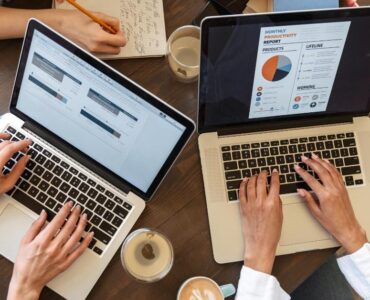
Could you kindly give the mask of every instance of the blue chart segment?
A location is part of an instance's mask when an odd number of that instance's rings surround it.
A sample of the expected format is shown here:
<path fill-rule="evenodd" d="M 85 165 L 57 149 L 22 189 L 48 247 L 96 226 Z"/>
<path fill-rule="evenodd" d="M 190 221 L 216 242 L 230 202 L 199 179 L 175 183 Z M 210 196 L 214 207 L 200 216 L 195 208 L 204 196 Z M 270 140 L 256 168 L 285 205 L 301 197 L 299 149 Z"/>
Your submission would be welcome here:
<path fill-rule="evenodd" d="M 267 60 L 264 64 L 262 68 L 262 74 L 264 78 L 265 79 L 273 82 L 281 80 L 287 76 L 288 76 L 292 68 L 292 63 L 290 59 L 286 56 L 282 55 L 276 55 Z"/>

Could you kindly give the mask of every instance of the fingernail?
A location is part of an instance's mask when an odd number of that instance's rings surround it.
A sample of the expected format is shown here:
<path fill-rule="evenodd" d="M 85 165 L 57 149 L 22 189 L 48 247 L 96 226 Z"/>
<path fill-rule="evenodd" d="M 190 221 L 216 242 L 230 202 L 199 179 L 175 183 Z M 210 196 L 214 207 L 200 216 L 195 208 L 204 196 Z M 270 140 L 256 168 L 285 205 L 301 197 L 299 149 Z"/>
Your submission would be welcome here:
<path fill-rule="evenodd" d="M 30 155 L 26 155 L 27 159 L 26 157 L 27 161 L 31 159 L 31 156 Z"/>
<path fill-rule="evenodd" d="M 87 214 L 85 212 L 82 216 L 83 219 L 87 219 Z"/>
<path fill-rule="evenodd" d="M 248 180 L 247 176 L 246 178 L 245 176 L 243 179 L 243 182 L 247 182 Z"/>
<path fill-rule="evenodd" d="M 295 170 L 300 170 L 302 168 L 300 166 L 296 164 L 297 165 L 294 165 Z"/>
<path fill-rule="evenodd" d="M 81 209 L 80 205 L 78 205 L 74 208 L 77 210 L 81 210 Z"/>
<path fill-rule="evenodd" d="M 301 156 L 302 160 L 303 161 L 307 161 L 309 159 L 305 156 L 303 155 Z"/>
<path fill-rule="evenodd" d="M 43 208 L 40 214 L 40 217 L 44 215 L 46 212 Z"/>
<path fill-rule="evenodd" d="M 73 201 L 69 201 L 68 204 L 68 206 L 72 207 L 73 205 Z"/>
<path fill-rule="evenodd" d="M 304 190 L 300 189 L 297 189 L 298 194 L 302 197 L 306 196 L 305 195 Z"/>
<path fill-rule="evenodd" d="M 312 158 L 316 159 L 320 158 L 315 154 L 313 152 L 312 157 Z"/>
<path fill-rule="evenodd" d="M 278 171 L 275 167 L 273 170 L 273 173 L 278 173 Z"/>

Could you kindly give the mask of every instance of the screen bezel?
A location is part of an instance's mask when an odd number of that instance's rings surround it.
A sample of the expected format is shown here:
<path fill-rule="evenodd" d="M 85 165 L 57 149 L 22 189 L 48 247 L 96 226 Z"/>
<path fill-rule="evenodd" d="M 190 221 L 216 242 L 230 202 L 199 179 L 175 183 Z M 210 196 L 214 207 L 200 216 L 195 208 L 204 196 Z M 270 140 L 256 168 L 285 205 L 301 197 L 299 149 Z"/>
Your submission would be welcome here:
<path fill-rule="evenodd" d="M 283 22 L 328 20 L 340 18 L 359 17 L 370 16 L 370 7 L 361 8 L 346 8 L 323 10 L 314 10 L 294 12 L 288 12 L 261 14 L 247 15 L 218 16 L 205 18 L 201 25 L 201 62 L 200 67 L 198 105 L 197 128 L 199 133 L 212 132 L 216 132 L 221 135 L 226 134 L 232 134 L 246 132 L 252 132 L 281 129 L 336 123 L 347 122 L 352 121 L 353 117 L 362 116 L 368 116 L 370 109 L 370 98 L 368 104 L 367 111 L 331 114 L 320 113 L 316 115 L 302 114 L 294 116 L 290 116 L 286 119 L 282 118 L 270 119 L 266 123 L 266 119 L 256 120 L 251 120 L 248 122 L 229 125 L 218 125 L 206 126 L 205 121 L 205 104 L 201 101 L 205 96 L 203 87 L 207 73 L 208 39 L 210 29 L 214 27 L 229 26 L 235 26 L 249 24 L 265 24 L 269 23 L 273 26 Z"/>
<path fill-rule="evenodd" d="M 192 120 L 170 106 L 135 83 L 89 53 L 71 42 L 50 28 L 35 19 L 30 19 L 24 41 L 10 104 L 10 112 L 24 121 L 25 123 L 24 127 L 28 128 L 34 132 L 39 136 L 64 152 L 74 159 L 126 193 L 131 191 L 146 201 L 150 200 L 154 193 L 185 145 L 186 145 L 195 129 L 195 124 Z M 37 30 L 101 72 L 126 88 L 184 126 L 185 130 L 150 186 L 146 192 L 143 191 L 111 171 L 88 156 L 22 112 L 16 108 L 29 52 L 33 36 L 34 30 Z"/>

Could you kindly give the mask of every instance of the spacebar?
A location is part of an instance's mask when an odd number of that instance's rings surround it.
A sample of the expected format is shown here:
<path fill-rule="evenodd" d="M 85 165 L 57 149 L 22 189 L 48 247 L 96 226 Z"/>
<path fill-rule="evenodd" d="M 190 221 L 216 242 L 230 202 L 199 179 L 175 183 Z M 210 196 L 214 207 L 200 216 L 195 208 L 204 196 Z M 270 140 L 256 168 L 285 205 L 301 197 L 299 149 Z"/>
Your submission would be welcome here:
<path fill-rule="evenodd" d="M 300 183 L 285 184 L 281 184 L 280 189 L 280 194 L 286 194 L 293 193 L 297 193 L 297 189 L 305 189 L 309 191 L 312 189 L 304 182 L 298 182 Z"/>
<path fill-rule="evenodd" d="M 47 212 L 48 215 L 47 219 L 49 222 L 54 218 L 55 214 L 51 211 L 45 207 L 40 204 L 31 197 L 26 194 L 18 189 L 13 193 L 12 197 L 28 208 L 34 212 L 39 215 L 43 209 Z"/>

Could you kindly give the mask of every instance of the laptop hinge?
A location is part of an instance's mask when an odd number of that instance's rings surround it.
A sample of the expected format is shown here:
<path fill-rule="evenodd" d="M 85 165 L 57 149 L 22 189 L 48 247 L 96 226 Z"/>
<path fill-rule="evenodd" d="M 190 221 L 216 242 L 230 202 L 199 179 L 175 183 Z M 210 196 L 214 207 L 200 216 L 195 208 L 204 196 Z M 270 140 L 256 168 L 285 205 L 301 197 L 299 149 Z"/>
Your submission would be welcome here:
<path fill-rule="evenodd" d="M 333 116 L 335 117 L 307 118 L 303 118 L 300 120 L 295 120 L 273 121 L 274 122 L 268 121 L 233 127 L 225 128 L 217 130 L 218 136 L 225 136 L 243 134 L 249 133 L 268 132 L 281 130 L 288 129 L 307 128 L 312 127 L 322 126 L 334 124 L 346 124 L 353 123 L 353 116 L 347 116 L 343 117 Z"/>

